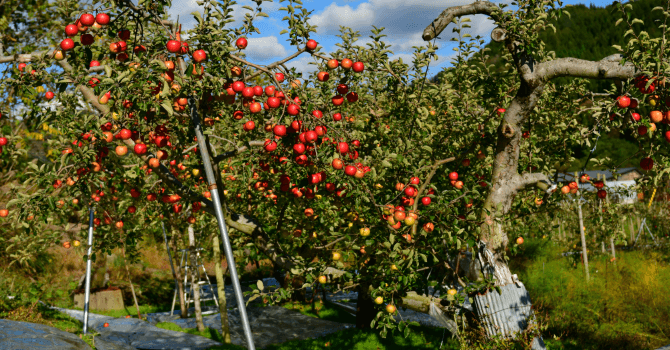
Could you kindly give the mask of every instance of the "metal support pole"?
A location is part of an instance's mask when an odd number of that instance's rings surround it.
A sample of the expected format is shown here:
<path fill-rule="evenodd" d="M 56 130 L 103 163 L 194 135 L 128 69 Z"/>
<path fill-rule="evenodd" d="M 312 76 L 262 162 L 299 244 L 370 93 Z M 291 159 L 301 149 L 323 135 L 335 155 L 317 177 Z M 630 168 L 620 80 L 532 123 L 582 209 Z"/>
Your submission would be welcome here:
<path fill-rule="evenodd" d="M 170 248 L 167 240 L 166 233 L 163 220 L 162 222 L 161 220 L 162 229 L 166 246 L 170 264 L 173 276 L 174 278 L 175 276 L 175 291 L 179 290 L 178 289 L 178 282 L 176 278 L 176 273 L 173 265 L 173 261 L 172 261 Z M 173 309 L 174 307 L 174 300 L 173 302 Z M 172 316 L 172 311 L 171 314 Z"/>
<path fill-rule="evenodd" d="M 237 273 L 234 259 L 221 204 L 214 174 L 207 148 L 204 135 L 203 135 L 196 107 L 196 102 L 194 96 L 190 96 L 188 101 L 189 103 L 190 113 L 200 152 L 209 187 L 222 240 L 235 295 L 240 316 L 247 344 L 249 350 L 255 350 L 252 334 L 246 311 L 245 303 Z"/>
<path fill-rule="evenodd" d="M 89 218 L 88 241 L 87 260 L 86 271 L 85 294 L 84 318 L 83 331 L 84 334 L 87 334 L 88 328 L 89 303 L 90 299 L 91 273 L 91 261 L 93 238 L 94 216 L 94 211 L 93 207 L 89 207 Z"/>

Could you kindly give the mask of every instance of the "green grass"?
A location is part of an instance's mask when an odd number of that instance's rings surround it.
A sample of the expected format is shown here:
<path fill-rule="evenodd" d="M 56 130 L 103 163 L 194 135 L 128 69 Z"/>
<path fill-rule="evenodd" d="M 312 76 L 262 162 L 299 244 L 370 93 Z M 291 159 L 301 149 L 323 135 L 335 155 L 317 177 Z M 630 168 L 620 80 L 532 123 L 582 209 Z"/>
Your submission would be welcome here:
<path fill-rule="evenodd" d="M 549 348 L 561 350 L 584 349 L 592 350 L 609 349 L 655 349 L 670 343 L 670 286 L 670 267 L 667 260 L 667 253 L 656 251 L 618 251 L 616 263 L 611 263 L 609 255 L 593 251 L 589 254 L 590 282 L 586 283 L 585 273 L 579 255 L 568 257 L 559 256 L 563 246 L 548 240 L 527 239 L 520 256 L 514 258 L 513 269 L 528 288 L 534 305 L 545 318 L 548 328 L 544 335 L 548 340 Z"/>
<path fill-rule="evenodd" d="M 134 318 L 137 318 L 137 313 L 136 309 L 134 305 L 126 305 L 124 309 L 120 310 L 95 310 L 93 309 L 89 310 L 91 313 L 113 317 L 122 318 L 128 315 Z M 169 311 L 172 305 L 139 305 L 141 315 L 144 317 L 147 314 L 160 312 Z M 83 308 L 74 308 L 72 309 L 83 311 Z M 176 310 L 179 310 L 177 304 L 176 306 Z"/>
<path fill-rule="evenodd" d="M 310 303 L 288 302 L 281 306 L 290 310 L 295 310 L 307 316 L 335 322 L 355 324 L 356 317 L 329 302 L 325 302 L 325 306 L 321 301 L 314 301 L 314 312 Z"/>

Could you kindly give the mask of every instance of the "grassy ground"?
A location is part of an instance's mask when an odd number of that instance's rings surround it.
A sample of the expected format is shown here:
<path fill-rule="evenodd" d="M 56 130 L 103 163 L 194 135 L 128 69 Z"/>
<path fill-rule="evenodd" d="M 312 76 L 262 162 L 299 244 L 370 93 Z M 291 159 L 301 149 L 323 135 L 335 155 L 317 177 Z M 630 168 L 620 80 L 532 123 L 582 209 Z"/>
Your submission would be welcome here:
<path fill-rule="evenodd" d="M 443 339 L 443 330 L 426 327 L 413 327 L 413 331 L 408 338 L 404 338 L 400 333 L 388 335 L 386 339 L 381 338 L 377 331 L 352 329 L 337 332 L 317 339 L 297 340 L 270 346 L 267 350 L 307 350 L 332 348 L 337 349 L 379 350 L 406 349 L 438 349 Z M 314 303 L 314 312 L 311 304 L 307 303 L 290 302 L 283 305 L 286 309 L 294 310 L 308 316 L 341 323 L 355 323 L 355 317 L 327 302 L 323 305 L 320 301 Z M 199 335 L 221 342 L 222 338 L 219 331 L 211 328 L 199 333 L 196 329 L 184 329 L 172 323 L 166 322 L 157 324 L 161 328 Z M 454 341 L 445 336 L 442 349 L 458 349 L 458 344 Z M 241 350 L 246 348 L 233 345 L 225 345 L 211 348 L 209 350 L 226 350 L 230 349 Z"/>
<path fill-rule="evenodd" d="M 670 343 L 670 285 L 670 266 L 667 261 L 668 251 L 617 251 L 617 260 L 611 261 L 610 255 L 592 251 L 589 258 L 590 279 L 587 284 L 583 265 L 580 256 L 562 257 L 559 243 L 541 239 L 529 239 L 524 245 L 519 259 L 515 259 L 512 268 L 526 285 L 533 300 L 533 304 L 546 319 L 548 328 L 544 335 L 551 350 L 576 349 L 655 349 Z"/>
<path fill-rule="evenodd" d="M 670 275 L 670 251 L 618 251 L 616 264 L 609 261 L 609 256 L 593 251 L 590 256 L 591 281 L 587 284 L 579 256 L 563 257 L 559 254 L 573 247 L 573 243 L 559 243 L 544 239 L 528 237 L 517 255 L 512 258 L 512 269 L 526 285 L 541 318 L 548 326 L 542 334 L 550 350 L 653 349 L 670 343 Z M 15 302 L 0 298 L 0 318 L 46 324 L 81 336 L 82 323 L 62 314 L 43 308 L 38 304 L 31 310 L 26 306 L 32 301 L 39 299 L 60 307 L 74 308 L 71 293 L 84 270 L 83 249 L 55 247 L 47 254 L 37 257 L 32 270 L 0 269 L 0 295 L 16 295 Z M 390 335 L 384 340 L 376 332 L 352 329 L 334 333 L 322 338 L 278 344 L 269 348 L 274 350 L 335 348 L 340 349 L 438 349 L 442 340 L 443 331 L 418 326 L 407 340 L 399 335 Z M 131 275 L 136 289 L 142 315 L 169 310 L 172 302 L 173 285 L 165 253 L 149 246 L 143 247 L 142 263 L 131 266 Z M 324 305 L 318 301 L 314 304 L 288 303 L 283 306 L 309 316 L 337 322 L 354 323 L 354 317 L 329 303 Z M 117 260 L 112 268 L 112 284 L 121 288 L 124 294 L 125 309 L 117 311 L 90 310 L 91 312 L 116 317 L 137 317 L 122 261 Z M 159 327 L 197 334 L 220 341 L 219 331 L 209 329 L 202 333 L 192 329 L 184 330 L 171 323 L 163 323 Z M 445 338 L 442 349 L 458 349 L 458 343 Z M 87 335 L 82 338 L 92 346 L 94 336 Z M 218 349 L 242 349 L 231 345 Z M 493 349 L 495 346 L 484 346 L 477 349 Z M 208 273 L 213 270 L 208 264 Z"/>

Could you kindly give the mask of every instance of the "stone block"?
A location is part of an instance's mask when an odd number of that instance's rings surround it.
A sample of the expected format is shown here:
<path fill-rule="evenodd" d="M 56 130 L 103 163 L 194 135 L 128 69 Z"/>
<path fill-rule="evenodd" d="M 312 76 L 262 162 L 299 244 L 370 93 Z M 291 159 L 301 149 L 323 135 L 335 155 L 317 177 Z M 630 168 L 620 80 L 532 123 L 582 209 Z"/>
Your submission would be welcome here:
<path fill-rule="evenodd" d="M 122 296 L 122 291 L 117 288 L 109 288 L 109 289 L 90 293 L 89 310 L 107 311 L 110 310 L 121 310 L 125 308 Z M 85 293 L 78 293 L 74 295 L 74 302 L 75 308 L 84 308 L 85 302 Z"/>

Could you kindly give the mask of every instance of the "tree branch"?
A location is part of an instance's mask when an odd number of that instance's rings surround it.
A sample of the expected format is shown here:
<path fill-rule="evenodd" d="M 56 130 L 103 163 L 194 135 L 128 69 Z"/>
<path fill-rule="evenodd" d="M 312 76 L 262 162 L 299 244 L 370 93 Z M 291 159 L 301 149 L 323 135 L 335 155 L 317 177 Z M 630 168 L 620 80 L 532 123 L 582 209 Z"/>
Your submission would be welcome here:
<path fill-rule="evenodd" d="M 454 17 L 458 17 L 477 14 L 485 14 L 490 15 L 494 10 L 498 8 L 495 4 L 488 1 L 476 1 L 476 2 L 466 5 L 451 7 L 444 10 L 424 31 L 422 37 L 426 41 L 430 41 L 436 37 L 453 21 Z"/>
<path fill-rule="evenodd" d="M 627 79 L 632 78 L 638 73 L 636 67 L 631 63 L 627 61 L 625 65 L 621 65 L 616 54 L 605 58 L 599 61 L 590 61 L 570 57 L 566 58 L 560 58 L 555 60 L 539 63 L 535 70 L 528 66 L 524 66 L 525 70 L 521 72 L 524 79 L 529 82 L 533 81 L 546 82 L 554 78 L 561 77 L 574 77 L 598 79 Z"/>

